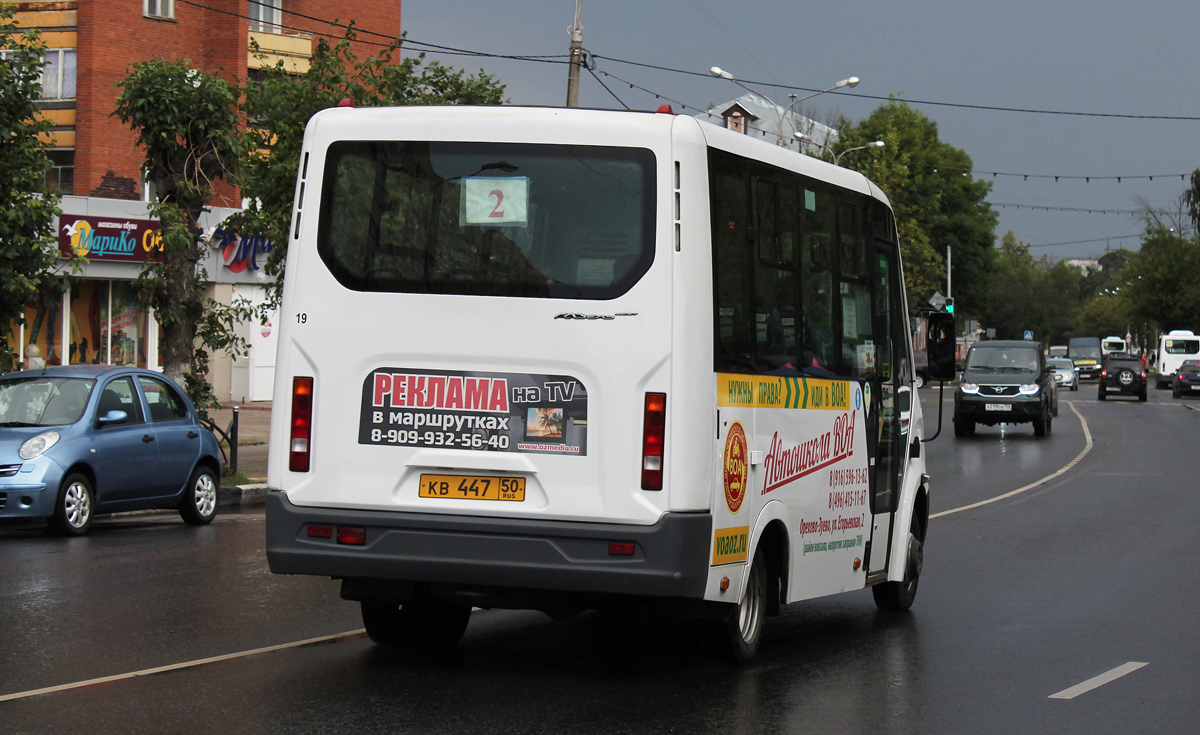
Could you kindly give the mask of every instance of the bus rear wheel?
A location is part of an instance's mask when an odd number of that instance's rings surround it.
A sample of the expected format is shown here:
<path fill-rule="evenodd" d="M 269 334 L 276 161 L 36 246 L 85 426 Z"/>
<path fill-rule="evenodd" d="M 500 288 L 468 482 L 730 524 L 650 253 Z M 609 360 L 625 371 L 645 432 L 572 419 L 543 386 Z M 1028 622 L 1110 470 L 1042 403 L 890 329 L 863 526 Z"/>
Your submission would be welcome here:
<path fill-rule="evenodd" d="M 747 663 L 753 659 L 759 646 L 768 597 L 766 565 L 761 551 L 756 551 L 741 599 L 735 610 L 728 614 L 722 626 L 721 635 L 728 653 L 736 663 Z"/>
<path fill-rule="evenodd" d="M 453 647 L 460 641 L 470 620 L 471 607 L 465 603 L 442 600 L 425 593 L 400 603 L 378 600 L 364 600 L 360 603 L 364 626 L 370 639 L 377 645 L 419 651 L 439 650 Z"/>

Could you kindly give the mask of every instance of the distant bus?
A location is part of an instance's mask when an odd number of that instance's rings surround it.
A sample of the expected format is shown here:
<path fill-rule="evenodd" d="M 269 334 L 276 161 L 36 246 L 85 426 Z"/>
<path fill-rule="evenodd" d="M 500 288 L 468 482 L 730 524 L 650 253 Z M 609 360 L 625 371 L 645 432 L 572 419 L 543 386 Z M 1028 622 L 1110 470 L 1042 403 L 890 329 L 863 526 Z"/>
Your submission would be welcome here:
<path fill-rule="evenodd" d="M 536 608 L 558 616 L 619 601 L 650 599 L 714 616 L 723 646 L 740 662 L 755 655 L 764 618 L 789 602 L 869 587 L 881 609 L 907 610 L 916 594 L 930 503 L 921 407 L 912 388 L 915 372 L 896 224 L 886 196 L 863 175 L 684 116 L 591 110 L 447 106 L 323 110 L 306 127 L 282 305 L 266 511 L 266 552 L 272 572 L 340 578 L 342 598 L 358 602 L 369 638 L 384 646 L 454 645 L 476 608 Z M 946 374 L 953 329 L 940 324 L 939 374 Z"/>
<path fill-rule="evenodd" d="M 1102 354 L 1106 356 L 1111 353 L 1116 352 L 1124 353 L 1128 351 L 1128 346 L 1124 338 L 1117 336 L 1110 336 L 1103 339 L 1101 345 Z"/>
<path fill-rule="evenodd" d="M 1160 336 L 1158 350 L 1155 381 L 1157 388 L 1165 388 L 1170 386 L 1172 379 L 1184 360 L 1191 360 L 1200 359 L 1200 337 L 1188 330 L 1173 330 L 1168 333 Z"/>

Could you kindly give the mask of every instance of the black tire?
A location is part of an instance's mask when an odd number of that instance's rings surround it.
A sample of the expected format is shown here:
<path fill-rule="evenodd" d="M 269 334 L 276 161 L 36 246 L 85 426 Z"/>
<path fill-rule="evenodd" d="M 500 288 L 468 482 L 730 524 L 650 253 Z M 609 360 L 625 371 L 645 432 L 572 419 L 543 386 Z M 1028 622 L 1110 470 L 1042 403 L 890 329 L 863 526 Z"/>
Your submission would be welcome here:
<path fill-rule="evenodd" d="M 756 551 L 742 596 L 741 600 L 727 616 L 721 627 L 721 635 L 727 652 L 734 661 L 741 664 L 747 663 L 753 659 L 758 649 L 768 600 L 768 592 L 766 566 L 761 551 Z"/>
<path fill-rule="evenodd" d="M 954 419 L 954 426 L 955 436 L 958 438 L 964 438 L 973 434 L 975 430 L 975 425 L 974 421 L 963 419 Z"/>
<path fill-rule="evenodd" d="M 904 580 L 887 582 L 875 585 L 871 588 L 874 600 L 879 610 L 887 612 L 904 612 L 910 609 L 915 599 L 923 564 L 923 540 L 920 536 L 919 526 L 914 518 L 908 541 L 909 545 Z"/>
<path fill-rule="evenodd" d="M 365 600 L 361 602 L 361 610 L 364 626 L 371 640 L 379 646 L 401 648 L 414 651 L 431 651 L 452 648 L 460 641 L 470 621 L 471 606 L 461 602 L 440 600 L 425 593 L 406 601 L 402 604 L 376 600 Z"/>
<path fill-rule="evenodd" d="M 1144 385 L 1143 388 L 1138 395 L 1138 400 L 1141 402 L 1146 402 L 1148 398 L 1147 388 Z"/>
<path fill-rule="evenodd" d="M 1050 420 L 1048 412 L 1044 412 L 1043 415 L 1033 420 L 1034 435 L 1037 437 L 1043 437 L 1048 433 Z"/>
<path fill-rule="evenodd" d="M 58 533 L 69 536 L 79 536 L 87 532 L 92 522 L 94 505 L 94 491 L 87 477 L 79 473 L 73 473 L 65 478 L 60 486 L 53 514 L 50 520 L 52 528 Z"/>
<path fill-rule="evenodd" d="M 1098 388 L 1098 400 L 1106 400 L 1106 391 L 1104 385 L 1101 384 Z"/>
<path fill-rule="evenodd" d="M 915 375 L 913 382 L 913 389 L 919 389 L 925 386 L 926 380 L 923 374 L 918 372 Z"/>
<path fill-rule="evenodd" d="M 207 467 L 201 466 L 195 469 L 185 489 L 179 510 L 182 518 L 188 525 L 205 525 L 212 521 L 217 512 L 219 485 L 214 472 Z"/>
<path fill-rule="evenodd" d="M 1181 392 L 1179 388 L 1178 384 L 1173 384 L 1172 389 L 1172 397 L 1175 399 L 1179 399 L 1181 396 Z"/>

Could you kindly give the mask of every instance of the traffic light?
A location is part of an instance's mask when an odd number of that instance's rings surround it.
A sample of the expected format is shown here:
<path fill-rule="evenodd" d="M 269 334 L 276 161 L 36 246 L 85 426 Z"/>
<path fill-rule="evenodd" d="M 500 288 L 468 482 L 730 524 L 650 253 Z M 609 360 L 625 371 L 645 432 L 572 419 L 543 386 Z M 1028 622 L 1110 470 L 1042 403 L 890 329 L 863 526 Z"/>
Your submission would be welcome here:
<path fill-rule="evenodd" d="M 945 299 L 944 306 L 945 312 L 953 314 L 954 312 L 954 302 L 953 298 L 948 297 Z"/>

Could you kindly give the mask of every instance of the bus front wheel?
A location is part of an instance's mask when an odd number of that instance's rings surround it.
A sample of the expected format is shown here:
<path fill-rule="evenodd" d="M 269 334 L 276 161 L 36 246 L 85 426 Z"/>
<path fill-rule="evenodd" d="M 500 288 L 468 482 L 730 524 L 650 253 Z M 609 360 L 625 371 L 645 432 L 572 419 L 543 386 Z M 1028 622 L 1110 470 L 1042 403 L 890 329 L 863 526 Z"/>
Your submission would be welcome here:
<path fill-rule="evenodd" d="M 875 603 L 880 610 L 888 612 L 901 612 L 909 610 L 914 602 L 923 564 L 923 541 L 919 535 L 919 528 L 914 518 L 913 526 L 909 535 L 904 580 L 885 582 L 871 587 Z"/>

